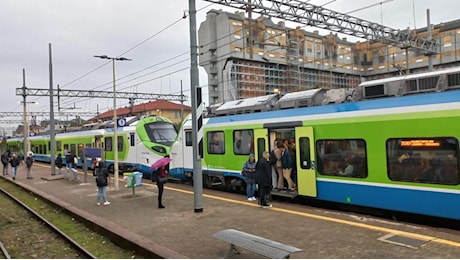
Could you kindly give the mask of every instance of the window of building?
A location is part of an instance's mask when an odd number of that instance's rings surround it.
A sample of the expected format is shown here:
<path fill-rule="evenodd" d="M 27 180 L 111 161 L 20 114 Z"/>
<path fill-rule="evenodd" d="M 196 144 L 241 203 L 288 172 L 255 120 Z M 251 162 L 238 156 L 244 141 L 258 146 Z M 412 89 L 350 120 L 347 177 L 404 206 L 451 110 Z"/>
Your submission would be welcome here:
<path fill-rule="evenodd" d="M 458 150 L 458 139 L 450 137 L 424 137 L 422 138 L 394 138 L 387 140 L 386 144 L 388 176 L 390 180 L 409 182 L 419 182 L 449 185 L 458 185 L 460 180 L 459 175 Z"/>
<path fill-rule="evenodd" d="M 328 140 L 319 140 L 316 144 L 317 156 L 318 166 L 317 164 L 318 173 L 322 175 L 329 175 L 359 178 L 364 178 L 368 176 L 367 161 L 366 144 L 363 139 L 330 139 Z"/>

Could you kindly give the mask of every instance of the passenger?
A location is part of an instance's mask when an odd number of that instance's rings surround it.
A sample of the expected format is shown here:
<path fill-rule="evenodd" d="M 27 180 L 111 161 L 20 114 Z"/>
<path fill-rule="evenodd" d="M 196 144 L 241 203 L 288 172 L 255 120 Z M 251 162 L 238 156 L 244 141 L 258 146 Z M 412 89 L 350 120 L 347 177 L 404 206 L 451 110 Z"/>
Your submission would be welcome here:
<path fill-rule="evenodd" d="M 249 157 L 248 161 L 246 161 L 243 167 L 242 174 L 245 178 L 246 185 L 247 189 L 247 200 L 251 201 L 255 201 L 256 199 L 254 196 L 255 191 L 256 187 L 255 180 L 255 172 L 256 162 L 254 154 L 250 154 Z"/>
<path fill-rule="evenodd" d="M 10 158 L 9 160 L 8 155 L 8 151 L 4 152 L 1 156 L 1 161 L 3 165 L 3 176 L 7 176 L 8 174 L 8 167 L 10 166 L 8 166 Z"/>
<path fill-rule="evenodd" d="M 29 152 L 27 155 L 26 161 L 27 173 L 27 179 L 33 179 L 33 177 L 31 175 L 31 168 L 33 164 L 32 152 Z"/>
<path fill-rule="evenodd" d="M 277 149 L 276 145 L 275 148 L 271 151 L 270 156 L 270 161 L 272 173 L 272 185 L 273 189 L 276 189 L 278 186 L 278 174 L 276 166 L 277 159 L 275 155 L 275 150 Z"/>
<path fill-rule="evenodd" d="M 19 167 L 20 162 L 15 153 L 12 154 L 12 160 L 11 158 L 10 162 L 12 169 L 12 178 L 14 181 L 16 177 L 17 167 L 18 165 Z"/>
<path fill-rule="evenodd" d="M 270 157 L 270 153 L 264 150 L 263 157 L 256 164 L 256 182 L 259 188 L 259 206 L 265 208 L 272 207 L 271 203 L 271 195 L 272 183 L 271 166 L 269 161 Z"/>
<path fill-rule="evenodd" d="M 283 171 L 282 158 L 282 154 L 284 150 L 284 146 L 282 142 L 278 142 L 277 144 L 277 148 L 274 150 L 274 154 L 276 158 L 276 165 L 275 163 L 276 170 L 278 174 L 277 186 L 278 190 L 282 190 L 285 188 L 284 184 Z"/>
<path fill-rule="evenodd" d="M 291 176 L 293 165 L 293 161 L 292 156 L 288 149 L 284 149 L 281 160 L 282 161 L 282 165 L 283 171 L 282 169 L 284 180 L 285 178 L 288 184 L 288 191 L 294 191 L 296 190 L 296 186 L 294 182 L 292 181 Z"/>
<path fill-rule="evenodd" d="M 58 168 L 58 175 L 61 175 L 62 173 L 63 160 L 61 154 L 58 154 L 57 158 L 55 160 L 56 167 Z"/>
<path fill-rule="evenodd" d="M 343 176 L 352 176 L 354 172 L 354 167 L 352 163 L 352 158 L 350 157 L 346 157 L 344 161 L 345 163 L 344 169 L 337 168 L 338 172 L 338 175 Z"/>
<path fill-rule="evenodd" d="M 338 171 L 338 163 L 335 161 L 331 159 L 323 159 L 323 174 L 328 175 L 337 175 Z"/>
<path fill-rule="evenodd" d="M 107 197 L 106 192 L 109 180 L 109 175 L 108 171 L 105 166 L 105 163 L 101 161 L 96 171 L 96 184 L 98 188 L 97 203 L 99 206 L 101 201 L 105 205 L 109 205 L 110 203 L 107 199 Z"/>
<path fill-rule="evenodd" d="M 153 173 L 151 174 L 156 174 L 157 179 L 158 195 L 158 208 L 165 208 L 165 207 L 162 203 L 162 197 L 164 189 L 164 184 L 167 182 L 168 178 L 168 171 L 165 165 L 164 167 L 160 167 Z"/>

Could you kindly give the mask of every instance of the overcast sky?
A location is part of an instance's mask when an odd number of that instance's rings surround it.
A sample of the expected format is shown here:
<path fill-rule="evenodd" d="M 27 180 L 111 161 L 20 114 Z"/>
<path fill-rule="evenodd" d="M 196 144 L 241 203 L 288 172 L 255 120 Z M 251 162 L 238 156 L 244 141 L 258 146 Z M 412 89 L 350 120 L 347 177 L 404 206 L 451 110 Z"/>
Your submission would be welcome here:
<path fill-rule="evenodd" d="M 53 87 L 59 84 L 62 89 L 101 90 L 112 90 L 112 67 L 110 61 L 94 58 L 93 55 L 123 56 L 133 61 L 116 62 L 117 91 L 143 92 L 158 94 L 180 94 L 180 80 L 183 82 L 184 94 L 190 98 L 190 62 L 189 19 L 181 19 L 189 6 L 188 0 L 40 0 L 0 0 L 0 89 L 0 112 L 22 112 L 22 96 L 16 96 L 15 89 L 23 86 L 22 70 L 25 69 L 26 87 L 49 89 L 49 56 L 48 45 L 52 43 L 53 71 Z M 432 24 L 459 19 L 460 2 L 456 0 L 395 0 L 391 1 L 353 0 L 310 0 L 312 4 L 319 5 L 328 4 L 324 7 L 342 13 L 352 12 L 350 15 L 398 29 L 426 27 L 426 10 L 430 8 Z M 113 108 L 113 99 L 61 98 L 61 108 L 78 107 L 68 111 L 102 112 Z M 206 12 L 212 9 L 222 9 L 234 13 L 234 9 L 200 0 L 196 0 L 197 12 L 197 28 L 205 20 Z M 36 101 L 40 104 L 29 104 L 29 111 L 34 112 L 49 112 L 49 98 L 41 97 L 28 97 L 27 101 Z M 206 78 L 204 70 L 200 69 L 200 83 L 207 94 Z M 126 106 L 129 100 L 118 100 L 118 106 Z M 13 126 L 10 124 L 0 123 L 0 135 L 3 128 Z M 10 119 L 19 120 L 23 118 L 0 118 L 0 120 Z M 305 27 L 308 32 L 317 28 Z M 202 98 L 207 103 L 207 95 Z"/>

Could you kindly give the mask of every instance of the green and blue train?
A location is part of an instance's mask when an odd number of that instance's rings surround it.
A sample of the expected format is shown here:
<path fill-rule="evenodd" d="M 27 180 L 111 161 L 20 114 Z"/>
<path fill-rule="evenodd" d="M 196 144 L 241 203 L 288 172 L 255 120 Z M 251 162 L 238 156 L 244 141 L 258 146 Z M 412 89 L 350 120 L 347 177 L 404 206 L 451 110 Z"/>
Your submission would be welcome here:
<path fill-rule="evenodd" d="M 168 118 L 155 116 L 141 118 L 141 119 L 123 127 L 118 127 L 117 132 L 119 169 L 134 169 L 144 173 L 144 177 L 151 174 L 150 167 L 152 163 L 159 159 L 169 155 L 171 146 L 177 137 L 177 131 L 173 123 Z M 109 128 L 59 133 L 55 135 L 55 155 L 61 154 L 65 158 L 65 153 L 73 153 L 79 158 L 77 166 L 82 167 L 84 162 L 87 164 L 88 168 L 92 168 L 91 158 L 86 158 L 85 162 L 81 160 L 84 156 L 85 148 L 100 148 L 102 153 L 102 158 L 105 162 L 110 172 L 113 172 L 114 166 L 114 150 L 113 148 L 114 128 Z M 39 135 L 30 137 L 31 149 L 34 154 L 33 156 L 36 161 L 49 162 L 51 158 L 50 139 L 50 135 Z M 23 150 L 23 138 L 9 138 L 6 143 L 6 149 L 19 152 Z"/>
<path fill-rule="evenodd" d="M 245 190 L 245 185 L 241 170 L 250 153 L 254 153 L 257 161 L 262 159 L 262 152 L 273 150 L 276 140 L 286 140 L 295 160 L 292 178 L 297 186 L 297 191 L 283 192 L 325 201 L 460 220 L 460 186 L 459 163 L 460 117 L 460 67 L 436 71 L 365 82 L 339 102 L 327 104 L 315 101 L 315 96 L 327 97 L 327 91 L 310 90 L 303 93 L 303 97 L 310 97 L 309 101 L 292 103 L 294 108 L 283 107 L 280 99 L 274 103 L 262 103 L 266 107 L 271 104 L 277 110 L 241 112 L 228 110 L 226 115 L 210 117 L 203 121 L 203 158 L 201 159 L 204 185 L 209 187 L 220 185 L 232 190 Z M 183 123 L 177 139 L 171 149 L 170 177 L 185 180 L 193 175 L 191 118 Z M 346 177 L 341 172 L 347 162 L 353 165 L 352 170 Z M 257 102 L 250 105 L 248 109 L 257 109 Z M 268 99 L 258 99 L 259 103 Z"/>

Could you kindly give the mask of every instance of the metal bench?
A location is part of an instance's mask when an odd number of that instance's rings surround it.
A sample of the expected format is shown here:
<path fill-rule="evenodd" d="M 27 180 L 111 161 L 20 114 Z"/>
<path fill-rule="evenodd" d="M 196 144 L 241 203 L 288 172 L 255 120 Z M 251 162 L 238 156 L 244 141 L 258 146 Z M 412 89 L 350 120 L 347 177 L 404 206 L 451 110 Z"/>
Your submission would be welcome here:
<path fill-rule="evenodd" d="M 291 246 L 287 245 L 240 231 L 233 229 L 225 229 L 213 234 L 213 238 L 230 243 L 230 247 L 223 258 L 228 258 L 233 252 L 240 253 L 236 248 L 237 247 L 243 248 L 249 251 L 251 251 L 269 258 L 279 259 L 280 258 L 289 258 L 290 254 L 293 253 L 302 251 L 304 250 Z"/>

